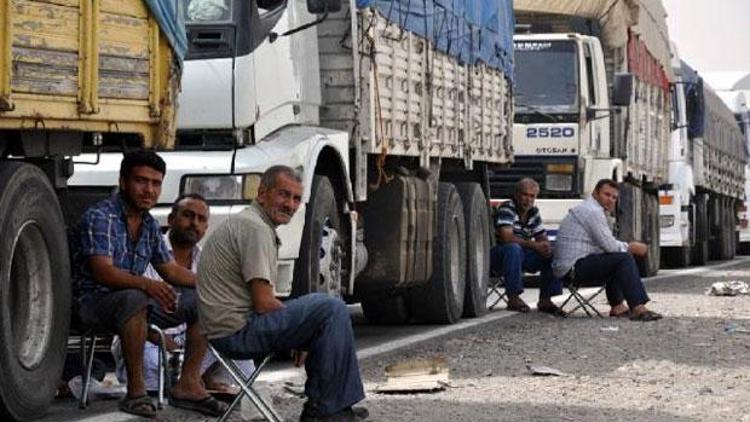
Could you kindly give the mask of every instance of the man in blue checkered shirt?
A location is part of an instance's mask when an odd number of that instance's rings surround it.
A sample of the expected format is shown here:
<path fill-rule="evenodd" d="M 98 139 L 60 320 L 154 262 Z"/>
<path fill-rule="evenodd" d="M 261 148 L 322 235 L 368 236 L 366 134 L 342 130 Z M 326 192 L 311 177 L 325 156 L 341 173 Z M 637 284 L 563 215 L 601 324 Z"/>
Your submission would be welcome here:
<path fill-rule="evenodd" d="M 190 405 L 185 407 L 218 417 L 226 410 L 226 406 L 210 396 L 201 382 L 200 365 L 207 350 L 207 341 L 198 325 L 195 278 L 192 272 L 176 263 L 164 242 L 158 222 L 148 212 L 157 203 L 166 169 L 165 163 L 156 153 L 149 151 L 137 151 L 125 154 L 120 167 L 119 192 L 87 209 L 80 222 L 74 250 L 80 320 L 89 325 L 103 327 L 119 335 L 128 378 L 127 395 L 118 406 L 123 411 L 145 417 L 155 417 L 156 408 L 146 393 L 143 371 L 143 355 L 148 322 L 164 328 L 188 323 L 185 361 L 181 376 L 170 392 L 172 399 Z M 164 281 L 155 280 L 142 276 L 150 262 Z"/>
<path fill-rule="evenodd" d="M 531 178 L 524 178 L 517 183 L 513 199 L 500 205 L 495 215 L 495 225 L 498 244 L 491 250 L 491 266 L 493 273 L 504 276 L 506 291 L 508 295 L 508 310 L 527 312 L 531 309 L 519 296 L 523 291 L 522 271 L 533 272 L 541 271 L 541 286 L 537 310 L 555 315 L 564 316 L 563 312 L 552 302 L 551 297 L 562 293 L 561 281 L 553 275 L 551 268 L 552 249 L 543 226 L 539 210 L 534 204 L 539 192 L 539 184 Z"/>

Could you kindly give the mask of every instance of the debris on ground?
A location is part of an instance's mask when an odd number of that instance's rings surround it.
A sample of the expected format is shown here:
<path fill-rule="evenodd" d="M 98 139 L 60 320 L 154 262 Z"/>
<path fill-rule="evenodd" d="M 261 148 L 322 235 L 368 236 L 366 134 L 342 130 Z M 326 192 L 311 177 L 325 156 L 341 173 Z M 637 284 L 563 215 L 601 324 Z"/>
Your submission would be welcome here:
<path fill-rule="evenodd" d="M 600 330 L 604 332 L 617 332 L 619 331 L 619 327 L 617 326 L 602 326 L 604 327 L 600 327 Z"/>
<path fill-rule="evenodd" d="M 111 400 L 123 398 L 127 394 L 126 384 L 120 384 L 110 373 L 102 382 L 92 377 L 89 382 L 88 400 L 92 401 L 99 400 Z M 76 400 L 80 400 L 82 393 L 83 386 L 82 377 L 79 375 L 68 381 L 68 387 Z"/>
<path fill-rule="evenodd" d="M 450 386 L 449 379 L 449 370 L 446 360 L 441 357 L 426 359 L 412 359 L 385 366 L 386 383 L 376 386 L 375 391 L 381 393 L 405 393 L 428 392 L 435 392 L 443 390 L 446 386 Z"/>
<path fill-rule="evenodd" d="M 541 365 L 531 364 L 526 364 L 527 368 L 533 375 L 542 376 L 565 376 L 566 374 L 559 370 L 551 367 Z"/>
<path fill-rule="evenodd" d="M 750 295 L 750 286 L 745 282 L 737 280 L 731 280 L 733 281 L 714 282 L 706 292 L 707 295 L 716 296 L 727 296 Z"/>
<path fill-rule="evenodd" d="M 295 396 L 300 397 L 305 397 L 304 384 L 297 383 L 290 381 L 286 381 L 284 384 L 283 389 L 289 393 Z"/>
<path fill-rule="evenodd" d="M 726 332 L 730 334 L 735 333 L 750 334 L 750 329 L 748 329 L 741 327 L 734 323 L 727 323 L 724 328 L 725 332 Z"/>

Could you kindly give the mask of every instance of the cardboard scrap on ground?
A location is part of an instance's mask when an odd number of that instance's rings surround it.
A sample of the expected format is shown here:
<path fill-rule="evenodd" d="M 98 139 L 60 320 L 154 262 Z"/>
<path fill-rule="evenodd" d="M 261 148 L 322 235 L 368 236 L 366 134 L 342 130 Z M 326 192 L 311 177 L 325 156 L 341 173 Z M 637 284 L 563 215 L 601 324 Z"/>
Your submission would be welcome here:
<path fill-rule="evenodd" d="M 542 376 L 564 376 L 567 375 L 558 369 L 541 365 L 531 364 L 526 364 L 527 368 L 533 375 Z"/>
<path fill-rule="evenodd" d="M 426 359 L 415 359 L 404 361 L 389 365 L 385 368 L 386 382 L 376 387 L 374 392 L 383 393 L 403 393 L 434 392 L 444 390 L 449 383 L 449 370 L 446 360 L 440 357 Z"/>
<path fill-rule="evenodd" d="M 750 288 L 746 282 L 735 280 L 732 281 L 718 282 L 713 283 L 710 288 L 706 292 L 707 295 L 718 296 L 725 296 L 750 295 Z"/>

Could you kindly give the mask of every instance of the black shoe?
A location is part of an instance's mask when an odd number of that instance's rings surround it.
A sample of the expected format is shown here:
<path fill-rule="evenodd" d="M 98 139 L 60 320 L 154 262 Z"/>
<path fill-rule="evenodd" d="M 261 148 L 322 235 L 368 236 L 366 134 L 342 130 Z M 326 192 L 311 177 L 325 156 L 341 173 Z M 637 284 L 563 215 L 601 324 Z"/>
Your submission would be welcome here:
<path fill-rule="evenodd" d="M 354 422 L 366 420 L 369 417 L 369 413 L 367 409 L 363 407 L 350 407 L 336 413 L 327 415 L 323 414 L 316 406 L 305 403 L 302 413 L 300 416 L 300 422 Z"/>

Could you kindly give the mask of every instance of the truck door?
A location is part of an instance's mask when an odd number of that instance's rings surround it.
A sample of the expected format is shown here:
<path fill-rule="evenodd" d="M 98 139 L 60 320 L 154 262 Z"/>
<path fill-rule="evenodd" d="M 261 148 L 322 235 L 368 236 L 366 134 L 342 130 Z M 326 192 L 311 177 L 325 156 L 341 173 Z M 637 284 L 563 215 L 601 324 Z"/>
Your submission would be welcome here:
<path fill-rule="evenodd" d="M 181 0 L 187 29 L 188 51 L 185 59 L 177 121 L 178 129 L 224 129 L 232 127 L 233 91 L 233 83 L 235 60 L 238 45 L 237 26 L 235 22 L 241 11 L 236 2 L 231 0 Z"/>
<path fill-rule="evenodd" d="M 582 136 L 582 142 L 588 141 L 588 148 L 591 157 L 604 157 L 609 156 L 609 116 L 611 112 L 607 110 L 609 106 L 606 91 L 606 78 L 601 49 L 588 40 L 584 40 L 582 44 L 583 60 L 582 84 L 585 88 L 584 94 L 587 98 L 585 104 L 588 109 L 586 113 L 587 139 Z"/>

